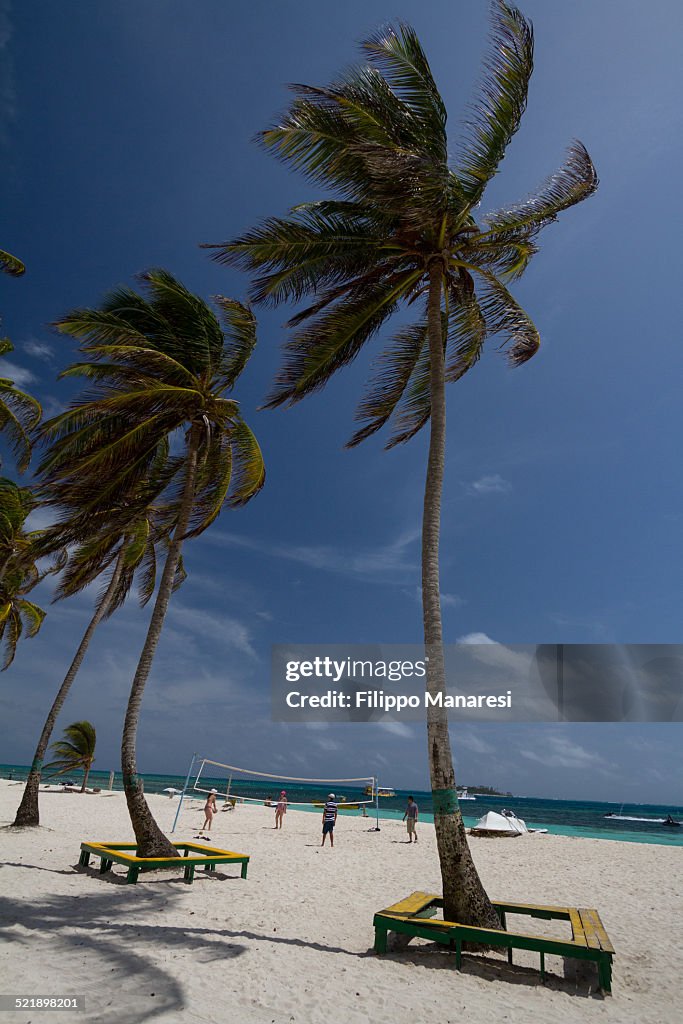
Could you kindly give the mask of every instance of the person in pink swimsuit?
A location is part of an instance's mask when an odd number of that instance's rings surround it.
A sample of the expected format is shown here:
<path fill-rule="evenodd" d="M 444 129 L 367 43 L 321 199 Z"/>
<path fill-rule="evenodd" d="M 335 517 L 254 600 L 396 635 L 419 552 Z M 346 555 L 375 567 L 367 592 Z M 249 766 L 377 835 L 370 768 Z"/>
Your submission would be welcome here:
<path fill-rule="evenodd" d="M 287 802 L 286 791 L 282 790 L 276 806 L 275 813 L 275 829 L 282 828 L 284 815 L 286 814 L 287 808 Z"/>
<path fill-rule="evenodd" d="M 216 789 L 212 789 L 204 808 L 205 820 L 202 829 L 211 830 L 211 824 L 214 816 L 217 812 L 217 808 L 216 799 L 217 791 Z"/>

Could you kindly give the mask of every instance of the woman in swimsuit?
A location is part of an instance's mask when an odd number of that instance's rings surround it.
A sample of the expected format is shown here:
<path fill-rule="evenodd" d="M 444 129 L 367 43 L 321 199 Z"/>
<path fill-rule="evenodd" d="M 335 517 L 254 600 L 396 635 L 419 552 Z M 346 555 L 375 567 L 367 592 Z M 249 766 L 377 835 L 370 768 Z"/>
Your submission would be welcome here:
<path fill-rule="evenodd" d="M 205 820 L 202 829 L 210 830 L 213 818 L 217 811 L 216 797 L 217 791 L 216 789 L 212 789 L 204 808 Z"/>
<path fill-rule="evenodd" d="M 279 799 L 276 805 L 275 816 L 275 829 L 282 828 L 283 822 L 283 818 L 287 810 L 287 799 L 285 790 L 281 792 Z"/>

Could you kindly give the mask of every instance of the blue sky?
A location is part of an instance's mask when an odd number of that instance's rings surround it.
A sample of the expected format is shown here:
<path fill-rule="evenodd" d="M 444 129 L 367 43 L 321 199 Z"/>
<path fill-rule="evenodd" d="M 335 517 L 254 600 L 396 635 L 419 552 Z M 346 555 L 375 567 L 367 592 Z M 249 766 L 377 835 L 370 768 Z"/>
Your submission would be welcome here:
<path fill-rule="evenodd" d="M 566 144 L 577 136 L 587 145 L 602 179 L 598 194 L 545 231 L 540 254 L 514 292 L 539 325 L 544 347 L 531 364 L 511 372 L 493 346 L 474 371 L 450 390 L 442 559 L 446 640 L 479 633 L 503 642 L 680 642 L 682 544 L 681 417 L 680 258 L 676 232 L 683 114 L 679 44 L 683 15 L 677 2 L 523 2 L 536 30 L 536 65 L 525 120 L 483 205 L 488 209 L 522 197 L 560 164 Z M 60 409 L 71 392 L 54 377 L 75 355 L 70 340 L 53 335 L 47 324 L 74 306 L 96 303 L 105 291 L 150 265 L 165 265 L 199 293 L 245 296 L 246 278 L 212 264 L 197 243 L 227 239 L 259 219 L 315 195 L 309 185 L 257 149 L 251 137 L 287 104 L 286 82 L 324 83 L 355 57 L 357 40 L 384 21 L 402 17 L 415 24 L 450 112 L 451 150 L 457 156 L 459 122 L 474 94 L 487 28 L 487 5 L 478 0 L 266 5 L 160 0 L 22 5 L 0 0 L 0 142 L 3 173 L 1 245 L 26 260 L 26 278 L 0 280 L 3 330 L 17 346 L 6 372 L 39 395 L 49 415 Z M 185 552 L 190 578 L 175 600 L 145 699 L 139 747 L 142 771 L 181 771 L 193 750 L 248 767 L 310 776 L 379 773 L 387 785 L 420 787 L 427 781 L 425 742 L 420 725 L 307 728 L 272 724 L 268 704 L 269 645 L 284 642 L 419 642 L 419 529 L 426 437 L 387 454 L 377 437 L 351 452 L 342 450 L 373 356 L 364 356 L 323 392 L 288 411 L 256 412 L 277 367 L 285 310 L 260 313 L 260 341 L 237 395 L 268 459 L 268 484 L 248 509 L 227 514 Z M 651 725 L 471 726 L 453 730 L 459 779 L 529 794 L 680 802 L 681 726 Z M 92 593 L 50 610 L 40 638 L 24 646 L 2 683 L 3 720 L 2 761 L 27 761 L 45 710 L 88 620 Z M 118 729 L 147 619 L 132 604 L 102 627 L 59 724 L 90 717 L 100 732 L 98 768 L 118 766 Z"/>

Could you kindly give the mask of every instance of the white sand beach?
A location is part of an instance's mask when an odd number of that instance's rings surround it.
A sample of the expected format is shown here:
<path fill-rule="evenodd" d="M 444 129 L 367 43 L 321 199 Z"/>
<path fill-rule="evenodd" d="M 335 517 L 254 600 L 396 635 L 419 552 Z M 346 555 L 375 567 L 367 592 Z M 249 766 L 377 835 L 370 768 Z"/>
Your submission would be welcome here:
<path fill-rule="evenodd" d="M 142 1021 L 255 1024 L 338 1024 L 389 1024 L 503 1021 L 513 1024 L 665 1024 L 679 1020 L 682 985 L 683 850 L 674 847 L 541 835 L 511 840 L 471 840 L 477 865 L 492 898 L 597 907 L 616 950 L 612 998 L 597 995 L 591 967 L 564 976 L 563 960 L 548 956 L 549 981 L 541 985 L 537 954 L 516 951 L 512 969 L 501 954 L 465 956 L 462 973 L 455 971 L 453 957 L 417 939 L 401 952 L 378 958 L 373 952 L 372 914 L 417 889 L 438 892 L 439 874 L 433 826 L 419 823 L 419 843 L 409 847 L 401 822 L 383 821 L 380 834 L 367 831 L 374 823 L 355 814 L 340 816 L 334 849 L 320 847 L 319 816 L 289 810 L 283 831 L 274 831 L 271 809 L 240 806 L 235 812 L 216 815 L 212 844 L 252 855 L 248 879 L 241 880 L 238 867 L 219 868 L 213 877 L 199 870 L 191 887 L 178 871 L 145 874 L 136 885 L 126 885 L 123 866 L 100 878 L 95 858 L 87 870 L 78 866 L 80 840 L 132 840 L 123 794 L 76 795 L 54 791 L 41 794 L 41 827 L 31 831 L 0 829 L 0 933 L 5 941 L 0 952 L 1 991 L 20 994 L 85 995 L 85 1013 L 20 1011 L 6 1016 L 19 1024 L 66 1020 L 124 1024 Z M 0 781 L 0 826 L 11 821 L 22 791 L 19 783 Z M 162 827 L 169 830 L 178 800 L 152 795 L 147 798 Z M 200 803 L 185 811 L 176 838 L 191 838 L 203 820 Z M 566 934 L 565 924 L 514 918 L 522 930 Z"/>

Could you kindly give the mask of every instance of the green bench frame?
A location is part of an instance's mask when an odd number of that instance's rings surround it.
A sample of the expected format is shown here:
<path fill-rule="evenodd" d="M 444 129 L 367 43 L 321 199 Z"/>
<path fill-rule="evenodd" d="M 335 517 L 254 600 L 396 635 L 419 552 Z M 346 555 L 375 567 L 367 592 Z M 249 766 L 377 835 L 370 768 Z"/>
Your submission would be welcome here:
<path fill-rule="evenodd" d="M 168 868 L 184 867 L 184 880 L 192 885 L 196 865 L 204 866 L 206 872 L 215 872 L 217 864 L 241 863 L 241 878 L 246 878 L 250 856 L 212 847 L 202 846 L 189 842 L 173 842 L 173 846 L 184 854 L 181 858 L 141 858 L 136 855 L 137 843 L 117 843 L 81 842 L 79 864 L 84 867 L 88 866 L 91 855 L 100 856 L 100 873 L 105 874 L 111 869 L 113 861 L 128 867 L 127 884 L 136 884 L 140 872 Z"/>
<path fill-rule="evenodd" d="M 597 963 L 600 989 L 605 994 L 611 994 L 612 961 L 614 950 L 596 909 L 577 908 L 502 902 L 492 902 L 501 922 L 501 930 L 475 927 L 454 922 L 431 919 L 438 909 L 443 907 L 443 899 L 435 894 L 416 892 L 404 900 L 374 915 L 375 950 L 379 955 L 387 952 L 387 932 L 392 931 L 437 942 L 455 949 L 455 967 L 461 969 L 462 945 L 465 942 L 508 947 L 508 961 L 511 965 L 513 947 L 540 952 L 541 979 L 545 982 L 545 955 L 550 954 L 590 961 Z M 505 931 L 507 914 L 518 914 L 543 919 L 569 920 L 572 930 L 572 940 Z"/>

